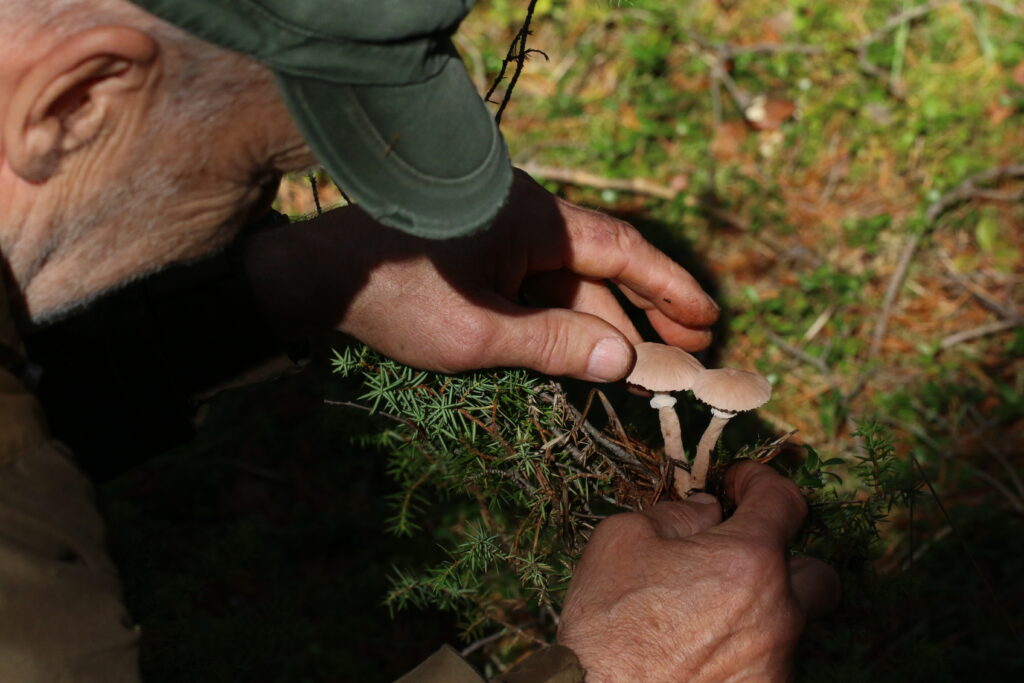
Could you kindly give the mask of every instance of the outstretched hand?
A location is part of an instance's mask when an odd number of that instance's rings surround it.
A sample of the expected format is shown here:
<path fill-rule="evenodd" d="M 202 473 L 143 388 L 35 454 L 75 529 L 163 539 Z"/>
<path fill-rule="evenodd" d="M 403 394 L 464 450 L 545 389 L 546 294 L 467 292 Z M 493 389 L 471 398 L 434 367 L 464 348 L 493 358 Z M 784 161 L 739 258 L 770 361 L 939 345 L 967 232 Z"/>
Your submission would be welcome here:
<path fill-rule="evenodd" d="M 257 238 L 246 257 L 256 290 L 283 327 L 335 326 L 402 363 L 445 373 L 485 367 L 516 366 L 594 381 L 615 381 L 628 374 L 634 360 L 631 344 L 642 340 L 606 283 L 615 283 L 632 303 L 642 308 L 664 341 L 693 351 L 706 347 L 719 309 L 689 273 L 651 245 L 629 224 L 556 198 L 519 171 L 508 202 L 491 229 L 470 237 L 441 241 L 418 239 L 378 225 L 356 207 L 333 211 L 321 217 Z"/>
<path fill-rule="evenodd" d="M 682 502 L 661 503 L 643 512 L 612 516 L 596 527 L 573 577 L 562 614 L 558 640 L 575 651 L 587 673 L 587 682 L 730 681 L 785 681 L 791 672 L 791 657 L 806 621 L 834 609 L 842 592 L 836 572 L 822 562 L 806 557 L 787 559 L 786 550 L 804 520 L 807 508 L 796 486 L 767 467 L 746 461 L 731 468 L 726 479 L 728 493 L 738 506 L 734 515 L 723 523 L 720 505 L 709 494 L 698 494 Z"/>

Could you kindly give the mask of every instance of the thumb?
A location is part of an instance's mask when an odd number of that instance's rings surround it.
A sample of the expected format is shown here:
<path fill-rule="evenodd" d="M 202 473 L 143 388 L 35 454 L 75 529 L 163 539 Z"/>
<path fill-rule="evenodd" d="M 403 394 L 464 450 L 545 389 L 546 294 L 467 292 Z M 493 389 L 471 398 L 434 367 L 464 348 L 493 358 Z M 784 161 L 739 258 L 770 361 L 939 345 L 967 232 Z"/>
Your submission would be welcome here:
<path fill-rule="evenodd" d="M 622 333 L 611 324 L 593 315 L 561 309 L 526 309 L 509 305 L 491 312 L 492 345 L 487 351 L 492 365 L 505 365 L 531 368 L 545 374 L 570 377 L 593 382 L 610 382 L 620 380 L 628 374 L 634 364 L 635 352 Z"/>

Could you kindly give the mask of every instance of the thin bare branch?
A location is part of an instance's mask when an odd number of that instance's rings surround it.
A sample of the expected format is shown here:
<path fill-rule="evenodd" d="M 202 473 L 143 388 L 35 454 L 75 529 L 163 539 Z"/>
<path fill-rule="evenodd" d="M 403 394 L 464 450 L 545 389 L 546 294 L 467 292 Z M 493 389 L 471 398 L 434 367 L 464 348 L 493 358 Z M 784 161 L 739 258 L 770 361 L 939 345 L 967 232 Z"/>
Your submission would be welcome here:
<path fill-rule="evenodd" d="M 524 22 L 510 45 L 499 72 L 483 100 L 490 102 L 490 98 L 498 86 L 504 79 L 508 66 L 514 62 L 515 67 L 495 116 L 495 122 L 500 125 L 502 116 L 510 101 L 513 91 L 530 55 L 534 53 L 540 54 L 547 59 L 547 55 L 539 50 L 532 50 L 527 48 L 528 37 L 532 34 L 530 27 L 538 0 L 530 0 Z"/>
<path fill-rule="evenodd" d="M 565 407 L 591 438 L 605 448 L 621 462 L 643 470 L 644 466 L 636 456 L 608 439 L 603 433 L 583 417 L 579 410 L 565 401 Z M 554 405 L 557 399 L 551 394 L 543 391 L 539 396 L 545 401 Z"/>
<path fill-rule="evenodd" d="M 883 82 L 894 97 L 902 100 L 906 95 L 905 88 L 899 79 L 894 79 L 891 73 L 876 66 L 871 62 L 868 53 L 870 46 L 883 38 L 892 31 L 929 13 L 947 6 L 972 4 L 993 7 L 1013 16 L 1024 18 L 1024 11 L 1002 0 L 932 0 L 907 9 L 892 16 L 881 26 L 859 40 L 850 49 L 856 53 L 861 70 L 870 76 Z"/>
<path fill-rule="evenodd" d="M 592 389 L 601 401 L 607 415 L 609 419 L 609 423 L 623 443 L 628 443 L 628 437 L 620 420 L 610 401 L 601 389 Z"/>
<path fill-rule="evenodd" d="M 834 374 L 822 358 L 810 354 L 798 348 L 791 345 L 773 331 L 766 328 L 766 335 L 770 341 L 782 351 L 796 359 L 817 369 L 825 378 L 833 388 L 839 388 Z"/>
<path fill-rule="evenodd" d="M 916 253 L 923 233 L 917 232 L 910 236 L 905 243 L 895 270 L 889 281 L 886 291 L 881 312 L 874 328 L 872 342 L 869 352 L 869 356 L 873 357 L 880 351 L 881 345 L 887 331 L 888 321 L 891 316 L 896 299 L 905 282 L 909 267 Z"/>
<path fill-rule="evenodd" d="M 1001 182 L 1009 179 L 1024 178 L 1024 164 L 1014 164 L 995 167 L 970 176 L 930 205 L 925 214 L 926 225 L 922 231 L 916 232 L 907 239 L 902 250 L 896 269 L 890 279 L 886 292 L 881 313 L 876 323 L 869 355 L 877 355 L 887 330 L 887 326 L 897 297 L 905 282 L 909 269 L 923 237 L 931 232 L 941 216 L 956 206 L 977 197 L 979 191 L 984 191 L 983 185 Z"/>
<path fill-rule="evenodd" d="M 933 223 L 943 214 L 960 204 L 979 197 L 990 191 L 982 185 L 993 184 L 1012 179 L 1024 178 L 1024 164 L 1012 164 L 994 167 L 973 175 L 967 178 L 951 190 L 943 195 L 929 207 L 926 213 L 926 219 L 929 223 Z"/>
<path fill-rule="evenodd" d="M 942 350 L 946 350 L 962 343 L 983 337 L 1008 331 L 1024 327 L 1024 318 L 1019 317 L 1014 319 L 993 322 L 967 330 L 952 334 L 942 339 L 939 345 Z"/>
<path fill-rule="evenodd" d="M 544 165 L 529 161 L 518 165 L 520 169 L 532 176 L 567 184 L 604 190 L 613 190 L 651 196 L 671 201 L 675 199 L 680 195 L 681 191 L 645 178 L 610 178 L 591 173 L 585 170 Z"/>
<path fill-rule="evenodd" d="M 857 42 L 858 46 L 876 42 L 903 24 L 920 18 L 931 12 L 950 5 L 958 5 L 979 4 L 993 7 L 1013 16 L 1024 18 L 1024 12 L 1019 8 L 1015 8 L 1012 4 L 998 0 L 933 0 L 909 8 L 892 16 L 881 26 Z"/>
<path fill-rule="evenodd" d="M 690 38 L 702 48 L 707 51 L 713 52 L 722 59 L 730 59 L 738 55 L 751 54 L 781 54 L 786 53 L 809 54 L 820 54 L 825 52 L 824 48 L 816 45 L 797 43 L 775 43 L 767 42 L 747 44 L 731 44 L 716 42 L 704 36 L 693 31 L 688 31 Z"/>
<path fill-rule="evenodd" d="M 740 88 L 731 77 L 724 65 L 721 57 L 716 54 L 714 55 L 708 55 L 706 61 L 714 76 L 721 84 L 725 86 L 726 91 L 737 107 L 742 115 L 746 118 L 746 111 L 751 103 L 752 99 L 748 93 Z"/>
<path fill-rule="evenodd" d="M 1004 453 L 990 444 L 985 444 L 984 449 L 995 458 L 997 462 L 1001 465 L 1013 484 L 1018 494 L 1018 500 L 1024 501 L 1024 482 L 1020 474 Z M 1024 512 L 1023 508 L 1020 512 Z"/>
<path fill-rule="evenodd" d="M 938 253 L 939 259 L 950 277 L 955 283 L 974 298 L 983 306 L 1003 319 L 1014 319 L 1020 314 L 1008 303 L 1000 302 L 979 286 L 975 284 L 956 268 L 955 264 L 946 250 L 939 248 Z"/>
<path fill-rule="evenodd" d="M 820 46 L 810 44 L 788 43 L 755 43 L 743 45 L 722 45 L 718 48 L 719 54 L 726 58 L 732 58 L 736 56 L 748 54 L 762 54 L 766 55 L 777 54 L 802 54 L 815 55 L 824 53 L 825 49 Z"/>
<path fill-rule="evenodd" d="M 314 172 L 310 171 L 307 175 L 311 190 L 317 216 L 322 215 L 322 208 L 319 196 L 318 185 L 318 181 Z"/>
<path fill-rule="evenodd" d="M 983 470 L 977 468 L 973 468 L 974 474 L 991 485 L 995 490 L 1005 498 L 1013 510 L 1020 514 L 1024 515 L 1024 501 L 996 477 Z"/>
<path fill-rule="evenodd" d="M 506 628 L 502 628 L 500 631 L 481 638 L 471 643 L 460 651 L 461 657 L 466 657 L 474 652 L 490 643 L 500 639 L 510 634 Z"/>
<path fill-rule="evenodd" d="M 419 431 L 419 426 L 412 420 L 381 411 L 374 411 L 371 407 L 353 402 L 324 399 L 323 404 L 352 408 L 364 411 L 407 426 Z"/>

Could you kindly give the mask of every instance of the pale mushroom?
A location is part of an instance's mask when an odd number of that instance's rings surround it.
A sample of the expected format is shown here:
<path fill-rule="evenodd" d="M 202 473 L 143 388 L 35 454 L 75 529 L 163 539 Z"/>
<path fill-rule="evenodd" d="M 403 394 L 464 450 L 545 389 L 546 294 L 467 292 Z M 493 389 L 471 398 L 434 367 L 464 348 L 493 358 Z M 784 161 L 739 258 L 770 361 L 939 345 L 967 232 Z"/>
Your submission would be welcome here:
<path fill-rule="evenodd" d="M 676 463 L 686 461 L 679 419 L 674 407 L 677 400 L 668 392 L 689 390 L 698 374 L 705 370 L 700 362 L 690 354 L 676 347 L 650 342 L 644 342 L 636 345 L 636 363 L 631 374 L 626 378 L 626 382 L 654 392 L 650 407 L 657 409 L 667 457 Z M 690 474 L 677 464 L 674 471 L 674 488 L 682 497 L 690 488 Z"/>
<path fill-rule="evenodd" d="M 692 390 L 697 399 L 711 406 L 712 418 L 698 444 L 694 463 L 691 474 L 691 484 L 693 489 L 703 489 L 706 483 L 707 474 L 710 466 L 710 456 L 726 423 L 739 412 L 744 412 L 758 408 L 771 398 L 771 386 L 765 378 L 755 373 L 729 368 L 703 370 L 695 379 Z"/>

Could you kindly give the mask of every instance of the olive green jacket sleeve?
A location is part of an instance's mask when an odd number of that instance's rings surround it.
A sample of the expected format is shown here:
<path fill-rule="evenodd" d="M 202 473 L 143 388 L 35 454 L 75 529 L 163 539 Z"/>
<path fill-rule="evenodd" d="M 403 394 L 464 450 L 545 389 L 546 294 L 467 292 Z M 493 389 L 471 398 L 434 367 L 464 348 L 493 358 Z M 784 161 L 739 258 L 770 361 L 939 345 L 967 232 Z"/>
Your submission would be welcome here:
<path fill-rule="evenodd" d="M 490 683 L 584 683 L 585 673 L 574 653 L 564 646 L 552 646 L 535 653 L 505 673 L 491 679 Z M 415 669 L 399 679 L 396 683 L 484 683 L 484 678 L 452 648 L 446 645 L 429 657 Z"/>

